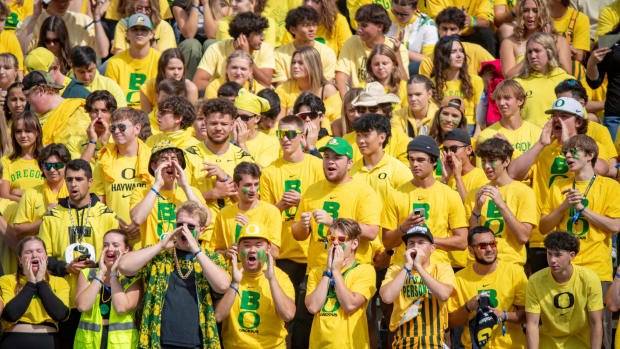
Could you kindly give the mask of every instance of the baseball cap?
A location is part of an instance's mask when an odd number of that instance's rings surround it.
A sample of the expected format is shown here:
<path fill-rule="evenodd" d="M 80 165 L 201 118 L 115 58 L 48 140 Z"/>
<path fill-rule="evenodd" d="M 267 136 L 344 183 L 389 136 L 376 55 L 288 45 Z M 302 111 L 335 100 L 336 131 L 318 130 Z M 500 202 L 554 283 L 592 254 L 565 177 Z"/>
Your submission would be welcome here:
<path fill-rule="evenodd" d="M 467 145 L 471 145 L 471 139 L 468 132 L 463 129 L 459 128 L 455 129 L 453 129 L 445 133 L 444 137 L 444 141 L 449 140 L 458 141 L 462 143 Z"/>
<path fill-rule="evenodd" d="M 153 29 L 151 21 L 148 16 L 145 15 L 140 13 L 137 13 L 130 16 L 129 21 L 128 28 L 131 29 L 129 28 L 140 26 L 145 27 L 151 30 Z"/>
<path fill-rule="evenodd" d="M 579 117 L 584 118 L 583 106 L 578 101 L 573 98 L 567 97 L 561 97 L 556 100 L 553 104 L 552 108 L 544 112 L 547 114 L 551 114 L 555 111 L 560 111 L 569 113 L 575 115 Z"/>
<path fill-rule="evenodd" d="M 44 85 L 60 90 L 65 86 L 56 83 L 52 76 L 46 71 L 36 70 L 31 72 L 25 76 L 22 82 L 23 86 L 23 91 L 27 91 L 36 86 Z"/>
<path fill-rule="evenodd" d="M 48 72 L 54 61 L 55 57 L 51 51 L 44 47 L 37 47 L 31 51 L 24 59 L 24 65 L 28 73 L 37 70 Z"/>
<path fill-rule="evenodd" d="M 406 233 L 402 235 L 402 239 L 405 244 L 406 244 L 409 237 L 414 236 L 423 236 L 427 238 L 432 243 L 434 243 L 434 239 L 433 236 L 427 226 L 414 226 L 409 229 L 408 229 Z"/>
<path fill-rule="evenodd" d="M 450 107 L 460 111 L 461 115 L 465 116 L 466 103 L 461 97 L 457 96 L 447 96 L 442 99 L 440 106 L 440 109 L 446 108 Z"/>
<path fill-rule="evenodd" d="M 440 157 L 440 151 L 438 146 L 436 142 L 432 137 L 424 135 L 419 135 L 410 142 L 407 147 L 407 151 L 419 151 L 436 157 Z"/>
<path fill-rule="evenodd" d="M 184 152 L 180 148 L 176 147 L 167 139 L 163 139 L 155 144 L 151 150 L 151 155 L 149 161 L 149 166 L 148 170 L 151 175 L 155 176 L 154 170 L 151 167 L 155 159 L 156 154 L 166 150 L 171 149 L 177 153 L 177 157 L 179 161 L 179 164 L 184 170 L 186 166 Z"/>
<path fill-rule="evenodd" d="M 242 239 L 249 238 L 260 238 L 265 240 L 271 243 L 269 234 L 266 228 L 262 223 L 254 222 L 250 222 L 242 227 L 239 236 L 238 241 L 239 243 Z"/>
<path fill-rule="evenodd" d="M 353 150 L 350 144 L 345 139 L 338 137 L 334 137 L 328 141 L 327 144 L 319 149 L 320 152 L 324 152 L 325 150 L 330 149 L 336 153 L 340 155 L 344 155 L 351 159 L 353 158 Z"/>

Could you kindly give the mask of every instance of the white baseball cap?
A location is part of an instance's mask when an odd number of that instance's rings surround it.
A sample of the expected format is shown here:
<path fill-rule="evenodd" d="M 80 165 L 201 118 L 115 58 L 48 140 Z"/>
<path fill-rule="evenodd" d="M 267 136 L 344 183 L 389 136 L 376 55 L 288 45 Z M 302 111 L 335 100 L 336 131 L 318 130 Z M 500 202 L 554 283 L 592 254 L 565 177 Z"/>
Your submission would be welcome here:
<path fill-rule="evenodd" d="M 573 98 L 567 97 L 561 97 L 556 100 L 553 104 L 552 108 L 544 112 L 547 114 L 551 114 L 555 111 L 560 111 L 569 113 L 575 115 L 579 117 L 584 118 L 584 110 L 583 112 L 584 107 L 578 101 Z"/>

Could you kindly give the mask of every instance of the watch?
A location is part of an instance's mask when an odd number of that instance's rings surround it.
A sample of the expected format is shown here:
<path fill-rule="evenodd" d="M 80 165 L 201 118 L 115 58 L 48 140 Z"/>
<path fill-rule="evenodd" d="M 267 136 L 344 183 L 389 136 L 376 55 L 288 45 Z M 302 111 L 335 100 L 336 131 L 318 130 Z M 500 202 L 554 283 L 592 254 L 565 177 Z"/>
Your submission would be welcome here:
<path fill-rule="evenodd" d="M 119 272 L 111 272 L 110 275 L 110 277 L 114 277 L 118 278 L 120 276 Z"/>

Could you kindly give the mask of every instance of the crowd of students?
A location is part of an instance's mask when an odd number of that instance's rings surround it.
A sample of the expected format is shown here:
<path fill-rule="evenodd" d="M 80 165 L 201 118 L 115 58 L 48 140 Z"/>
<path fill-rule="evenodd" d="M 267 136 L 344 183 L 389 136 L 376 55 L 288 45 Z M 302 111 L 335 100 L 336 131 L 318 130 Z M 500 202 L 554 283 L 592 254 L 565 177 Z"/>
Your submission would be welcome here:
<path fill-rule="evenodd" d="M 0 5 L 0 293 L 0 348 L 567 348 L 611 348 L 620 346 L 612 315 L 620 308 L 620 281 L 615 236 L 620 230 L 619 135 L 620 45 L 620 0 L 494 0 L 288 1 L 266 0 L 46 0 L 1 0 Z"/>

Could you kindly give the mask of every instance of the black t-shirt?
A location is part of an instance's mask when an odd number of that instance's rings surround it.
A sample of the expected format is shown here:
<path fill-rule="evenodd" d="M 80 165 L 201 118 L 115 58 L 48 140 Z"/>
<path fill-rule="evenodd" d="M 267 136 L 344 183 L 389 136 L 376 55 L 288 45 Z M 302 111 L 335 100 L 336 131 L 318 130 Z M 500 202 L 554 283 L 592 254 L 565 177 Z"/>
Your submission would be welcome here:
<path fill-rule="evenodd" d="M 202 344 L 199 320 L 199 308 L 196 289 L 194 273 L 192 272 L 188 278 L 184 280 L 179 276 L 175 265 L 175 270 L 170 276 L 163 307 L 162 313 L 160 341 L 162 345 L 167 345 L 193 348 Z M 189 252 L 181 251 L 177 249 L 177 254 L 182 272 L 187 274 L 189 262 L 188 259 L 193 255 Z"/>
<path fill-rule="evenodd" d="M 611 52 L 604 57 L 603 61 L 598 64 L 597 67 L 599 71 L 599 80 L 593 80 L 587 79 L 588 84 L 594 89 L 599 87 L 602 83 L 606 75 L 608 80 L 608 84 L 604 108 L 604 116 L 620 116 L 620 42 L 618 42 L 611 47 Z M 615 31 L 609 34 L 617 34 L 619 31 Z M 592 49 L 594 50 L 598 48 L 598 44 Z"/>

